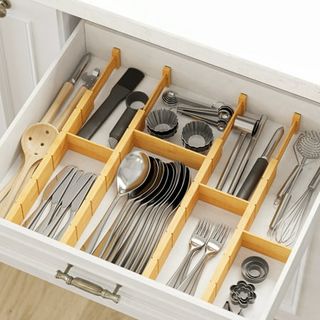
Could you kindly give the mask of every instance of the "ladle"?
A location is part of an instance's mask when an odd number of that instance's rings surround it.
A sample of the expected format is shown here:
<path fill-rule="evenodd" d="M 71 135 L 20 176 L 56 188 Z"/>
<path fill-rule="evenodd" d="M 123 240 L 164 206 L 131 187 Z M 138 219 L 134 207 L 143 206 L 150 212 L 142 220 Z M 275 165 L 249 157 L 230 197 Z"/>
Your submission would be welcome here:
<path fill-rule="evenodd" d="M 1 204 L 0 209 L 0 215 L 5 218 L 14 201 L 18 193 L 25 178 L 29 171 L 35 163 L 41 160 L 47 153 L 49 148 L 57 136 L 58 132 L 56 128 L 48 123 L 38 123 L 30 126 L 23 134 L 21 140 L 21 145 L 24 155 L 24 163 L 22 168 L 15 180 L 10 191 L 5 199 Z"/>
<path fill-rule="evenodd" d="M 144 182 L 147 177 L 150 170 L 150 160 L 148 156 L 144 153 L 140 151 L 134 151 L 129 154 L 124 158 L 119 167 L 117 175 L 117 188 L 118 192 L 116 196 L 113 200 L 105 214 L 97 227 L 94 232 L 94 234 L 88 246 L 87 252 L 90 252 L 94 249 L 107 221 L 113 210 L 119 201 L 123 196 L 127 196 L 129 192 L 137 188 Z"/>

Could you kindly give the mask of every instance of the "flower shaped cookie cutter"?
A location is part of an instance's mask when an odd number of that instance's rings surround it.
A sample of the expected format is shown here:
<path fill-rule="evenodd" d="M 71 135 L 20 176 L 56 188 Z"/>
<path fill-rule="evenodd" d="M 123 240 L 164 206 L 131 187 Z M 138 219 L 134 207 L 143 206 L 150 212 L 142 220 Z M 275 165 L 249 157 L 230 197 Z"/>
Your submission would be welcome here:
<path fill-rule="evenodd" d="M 254 285 L 248 283 L 244 281 L 238 281 L 236 285 L 232 285 L 230 288 L 230 294 L 231 302 L 236 305 L 238 305 L 242 308 L 247 308 L 249 304 L 253 304 L 256 298 L 255 288 Z"/>

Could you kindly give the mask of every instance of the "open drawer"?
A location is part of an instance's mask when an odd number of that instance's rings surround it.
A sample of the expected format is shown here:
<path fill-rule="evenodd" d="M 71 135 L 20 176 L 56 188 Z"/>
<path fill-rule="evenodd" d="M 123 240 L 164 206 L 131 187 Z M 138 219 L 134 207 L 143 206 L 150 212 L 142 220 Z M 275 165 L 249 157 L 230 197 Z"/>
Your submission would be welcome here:
<path fill-rule="evenodd" d="M 41 119 L 60 86 L 69 76 L 81 56 L 90 51 L 93 57 L 88 68 L 103 67 L 109 61 L 103 72 L 101 86 L 106 83 L 94 101 L 96 94 L 93 90 L 82 98 L 58 137 L 11 209 L 7 218 L 0 221 L 0 253 L 1 261 L 100 303 L 139 319 L 241 319 L 241 317 L 222 308 L 224 300 L 228 298 L 228 288 L 234 281 L 242 279 L 239 267 L 242 259 L 250 255 L 261 255 L 269 262 L 271 277 L 257 288 L 257 301 L 244 312 L 244 317 L 250 319 L 273 319 L 309 243 L 320 200 L 320 196 L 315 197 L 297 241 L 291 249 L 268 240 L 266 227 L 272 216 L 272 200 L 279 187 L 294 165 L 292 146 L 297 130 L 314 129 L 319 127 L 320 111 L 318 104 L 191 58 L 176 54 L 170 51 L 82 20 L 67 42 L 60 56 L 47 72 L 1 140 L 0 145 L 1 160 L 0 175 L 3 184 L 11 177 L 21 161 L 19 143 L 23 130 Z M 192 183 L 141 276 L 85 252 L 87 236 L 92 232 L 115 195 L 116 189 L 115 177 L 121 161 L 132 149 L 139 149 L 163 159 L 182 162 L 191 169 Z M 159 105 L 161 92 L 170 85 L 177 90 L 207 101 L 211 99 L 222 101 L 234 107 L 235 112 L 224 133 L 214 131 L 215 141 L 206 156 L 183 148 L 177 138 L 169 142 L 151 136 L 145 132 L 145 119 L 148 113 Z M 266 131 L 261 137 L 262 149 L 267 142 L 273 127 L 285 126 L 285 134 L 250 201 L 242 200 L 215 189 L 216 180 L 227 159 L 235 138 L 232 128 L 236 115 L 244 113 L 246 109 L 251 113 L 267 115 L 269 120 Z M 56 170 L 74 162 L 81 168 L 94 171 L 98 178 L 60 241 L 53 240 L 20 226 L 22 221 L 29 211 L 39 203 L 41 192 Z M 91 141 L 77 137 L 77 133 L 88 117 L 93 108 L 100 105 L 124 71 L 126 67 L 135 67 L 144 71 L 146 76 L 137 89 L 147 92 L 150 98 L 143 110 L 138 111 L 116 148 L 112 150 L 107 145 L 108 134 L 126 106 L 122 103 L 100 129 Z M 205 270 L 199 289 L 193 297 L 165 285 L 182 258 L 192 231 L 197 221 L 201 217 L 229 223 L 232 230 L 224 249 Z M 101 294 L 102 287 L 107 297 L 113 297 L 112 301 L 70 286 L 55 278 L 58 270 L 64 271 L 71 264 L 70 274 L 99 285 L 92 292 Z M 302 182 L 307 185 L 310 177 L 305 175 Z M 256 150 L 254 160 L 262 150 Z"/>

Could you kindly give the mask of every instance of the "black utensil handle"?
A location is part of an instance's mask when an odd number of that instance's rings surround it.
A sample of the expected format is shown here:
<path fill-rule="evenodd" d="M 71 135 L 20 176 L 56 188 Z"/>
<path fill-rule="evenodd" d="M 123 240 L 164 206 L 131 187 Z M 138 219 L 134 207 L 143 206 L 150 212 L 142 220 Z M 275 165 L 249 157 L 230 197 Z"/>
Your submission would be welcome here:
<path fill-rule="evenodd" d="M 264 158 L 258 158 L 247 177 L 246 178 L 239 191 L 237 194 L 237 197 L 247 200 L 249 199 L 252 193 L 255 189 L 259 181 L 266 169 L 268 165 L 268 161 Z"/>
<path fill-rule="evenodd" d="M 131 122 L 138 110 L 130 107 L 125 110 L 118 121 L 114 126 L 109 135 L 109 143 L 112 148 L 116 148 L 115 147 L 121 138 Z"/>
<path fill-rule="evenodd" d="M 130 92 L 130 90 L 122 86 L 116 85 L 111 91 L 108 97 L 85 124 L 79 132 L 78 135 L 84 138 L 89 139 L 91 138 L 107 119 L 115 109 L 126 97 Z"/>

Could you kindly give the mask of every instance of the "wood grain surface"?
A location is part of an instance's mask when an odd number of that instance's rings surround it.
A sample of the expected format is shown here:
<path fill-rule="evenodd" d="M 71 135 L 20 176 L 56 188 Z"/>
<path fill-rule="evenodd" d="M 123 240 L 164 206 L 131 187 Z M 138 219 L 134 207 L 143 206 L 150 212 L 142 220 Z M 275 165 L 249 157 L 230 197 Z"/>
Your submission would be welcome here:
<path fill-rule="evenodd" d="M 95 303 L 29 275 L 12 268 L 4 264 L 0 264 L 0 282 L 1 286 L 0 295 L 0 319 L 3 320 L 87 320 L 134 320 L 129 317 Z"/>

